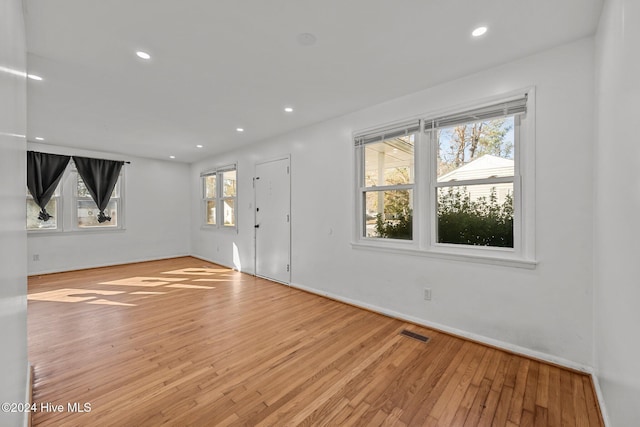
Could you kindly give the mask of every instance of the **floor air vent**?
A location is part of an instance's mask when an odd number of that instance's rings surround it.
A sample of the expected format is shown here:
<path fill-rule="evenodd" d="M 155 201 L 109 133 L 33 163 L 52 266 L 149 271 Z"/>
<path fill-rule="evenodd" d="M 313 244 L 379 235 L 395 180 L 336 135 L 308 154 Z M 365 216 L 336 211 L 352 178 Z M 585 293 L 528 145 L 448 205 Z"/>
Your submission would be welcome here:
<path fill-rule="evenodd" d="M 405 329 L 401 333 L 401 335 L 407 336 L 407 337 L 415 339 L 425 343 L 429 341 L 429 338 L 425 336 L 419 334 Z"/>

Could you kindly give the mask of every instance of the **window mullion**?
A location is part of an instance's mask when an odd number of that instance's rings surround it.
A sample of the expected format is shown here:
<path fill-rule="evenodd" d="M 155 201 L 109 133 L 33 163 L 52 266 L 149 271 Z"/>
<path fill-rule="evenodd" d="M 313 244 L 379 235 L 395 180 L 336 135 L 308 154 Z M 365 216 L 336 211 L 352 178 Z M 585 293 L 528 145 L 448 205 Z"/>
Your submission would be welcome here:
<path fill-rule="evenodd" d="M 421 158 L 423 150 L 422 141 L 422 133 L 424 126 L 423 120 L 419 120 L 417 130 L 414 137 L 414 153 L 412 169 L 412 209 L 412 244 L 418 249 L 421 245 L 421 238 L 423 227 L 420 217 L 422 213 L 422 202 L 423 198 L 421 183 L 422 169 Z"/>
<path fill-rule="evenodd" d="M 513 193 L 514 227 L 514 248 L 517 252 L 522 254 L 524 249 L 523 240 L 523 207 L 522 188 L 521 165 L 521 153 L 520 116 L 515 116 L 514 119 L 514 175 Z"/>
<path fill-rule="evenodd" d="M 437 194 L 435 185 L 437 182 L 438 148 L 438 129 L 433 128 L 428 131 L 429 139 L 429 152 L 430 156 L 429 165 L 429 208 L 428 212 L 429 218 L 428 246 L 431 247 L 436 243 L 437 203 Z"/>
<path fill-rule="evenodd" d="M 352 232 L 354 241 L 357 241 L 366 235 L 366 220 L 364 216 L 364 213 L 366 209 L 366 201 L 364 185 L 364 145 L 356 145 L 354 158 L 355 166 L 355 197 L 354 210 L 356 214 L 354 221 L 355 226 Z"/>
<path fill-rule="evenodd" d="M 216 196 L 216 212 L 215 216 L 216 224 L 216 228 L 221 228 L 223 220 L 224 220 L 223 211 L 224 208 L 222 204 L 222 191 L 223 186 L 224 174 L 217 170 L 216 179 L 216 190 L 215 188 Z"/>
<path fill-rule="evenodd" d="M 415 188 L 414 192 L 416 196 L 414 203 L 414 213 L 413 218 L 414 228 L 414 239 L 419 249 L 424 249 L 428 244 L 429 228 L 430 230 L 429 219 L 430 218 L 429 209 L 430 199 L 428 194 L 430 186 L 430 172 L 431 168 L 429 163 L 431 158 L 430 153 L 430 135 L 424 131 L 424 120 L 421 120 L 415 148 L 416 152 L 415 159 Z"/>

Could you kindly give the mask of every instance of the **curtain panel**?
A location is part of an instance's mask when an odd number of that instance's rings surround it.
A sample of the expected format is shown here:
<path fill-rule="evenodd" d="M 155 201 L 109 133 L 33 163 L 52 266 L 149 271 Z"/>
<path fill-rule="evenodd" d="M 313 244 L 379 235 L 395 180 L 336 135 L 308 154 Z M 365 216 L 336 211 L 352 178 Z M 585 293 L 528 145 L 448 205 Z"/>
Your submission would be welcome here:
<path fill-rule="evenodd" d="M 111 217 L 105 215 L 104 210 L 106 209 L 116 184 L 124 161 L 116 161 L 73 156 L 73 160 L 76 166 L 77 171 L 83 180 L 90 195 L 99 209 L 98 222 L 102 223 L 106 221 L 111 221 Z"/>
<path fill-rule="evenodd" d="M 53 217 L 46 211 L 45 207 L 50 200 L 54 193 L 70 160 L 70 156 L 59 155 L 28 151 L 27 154 L 27 187 L 35 202 L 41 209 L 38 216 L 38 219 L 46 222 Z"/>

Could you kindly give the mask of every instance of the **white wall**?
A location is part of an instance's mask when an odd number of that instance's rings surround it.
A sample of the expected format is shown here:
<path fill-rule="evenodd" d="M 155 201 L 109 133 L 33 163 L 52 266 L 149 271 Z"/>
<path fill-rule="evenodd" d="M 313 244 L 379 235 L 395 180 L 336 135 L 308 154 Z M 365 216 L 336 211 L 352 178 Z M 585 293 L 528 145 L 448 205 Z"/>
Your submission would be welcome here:
<path fill-rule="evenodd" d="M 435 323 L 583 365 L 592 365 L 592 209 L 594 48 L 592 39 L 585 39 L 555 49 L 300 130 L 257 143 L 253 146 L 193 164 L 191 170 L 192 204 L 192 254 L 233 267 L 233 244 L 238 246 L 242 270 L 253 272 L 253 200 L 252 179 L 255 162 L 291 153 L 292 178 L 292 283 L 424 322 Z M 537 233 L 536 240 L 538 267 L 531 270 L 352 249 L 351 244 L 353 217 L 353 151 L 351 132 L 531 86 L 536 85 L 537 111 Z M 239 232 L 201 230 L 200 174 L 205 169 L 234 162 L 238 162 L 239 184 Z M 427 286 L 433 289 L 433 301 L 422 301 L 422 289 Z"/>
<path fill-rule="evenodd" d="M 637 337 L 640 324 L 640 268 L 638 245 L 640 237 L 640 141 L 638 134 L 638 118 L 640 94 L 640 58 L 637 53 L 640 37 L 640 3 L 636 0 L 606 0 L 596 40 L 598 119 L 598 128 L 595 149 L 596 192 L 595 201 L 595 240 L 594 244 L 595 272 L 595 334 L 596 366 L 611 424 L 622 427 L 640 424 L 640 342 Z"/>
<path fill-rule="evenodd" d="M 185 190 L 190 185 L 188 164 L 139 158 L 35 143 L 28 143 L 29 150 L 59 154 L 74 154 L 92 157 L 132 161 L 125 165 L 124 219 L 126 229 L 121 231 L 48 233 L 48 234 L 28 233 L 28 271 L 30 275 L 125 263 L 189 255 L 190 205 L 189 193 Z M 33 261 L 33 254 L 39 254 L 39 261 Z"/>
<path fill-rule="evenodd" d="M 0 70 L 0 290 L 0 392 L 0 402 L 24 402 L 27 391 L 27 364 L 26 237 L 24 222 L 24 191 L 26 184 L 26 147 L 25 138 L 12 135 L 24 135 L 26 131 L 26 77 L 12 74 Z M 0 3 L 0 66 L 24 73 L 26 68 L 25 34 L 21 0 L 5 0 Z M 19 426 L 22 421 L 22 415 L 0 412 L 0 426 Z"/>

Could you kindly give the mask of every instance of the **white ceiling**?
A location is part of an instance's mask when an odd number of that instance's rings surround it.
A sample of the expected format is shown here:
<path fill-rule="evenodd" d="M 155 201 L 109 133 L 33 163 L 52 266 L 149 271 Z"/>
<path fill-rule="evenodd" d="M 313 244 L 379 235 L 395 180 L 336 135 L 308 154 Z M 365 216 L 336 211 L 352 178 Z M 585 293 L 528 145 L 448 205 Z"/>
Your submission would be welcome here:
<path fill-rule="evenodd" d="M 44 77 L 44 81 L 28 81 L 28 140 L 43 136 L 46 143 L 163 159 L 175 154 L 175 161 L 190 162 L 422 89 L 595 33 L 603 0 L 107 0 L 25 0 L 29 72 Z M 313 33 L 317 38 L 317 44 L 303 47 L 295 38 L 302 33 Z M 480 24 L 490 27 L 486 35 L 475 40 L 469 33 Z M 146 63 L 135 56 L 137 49 L 149 52 L 153 58 Z M 289 115 L 282 110 L 288 104 L 296 109 Z M 237 127 L 245 128 L 245 133 L 235 132 Z"/>

